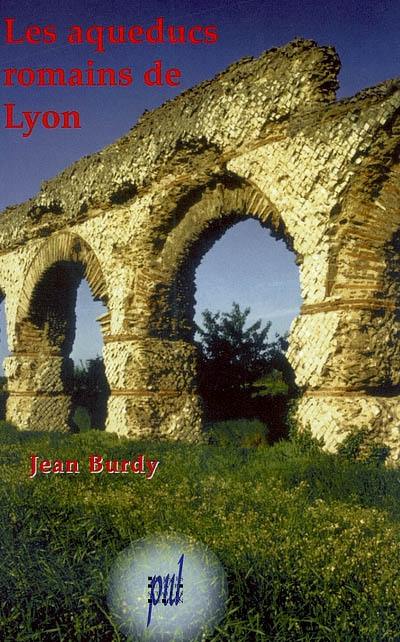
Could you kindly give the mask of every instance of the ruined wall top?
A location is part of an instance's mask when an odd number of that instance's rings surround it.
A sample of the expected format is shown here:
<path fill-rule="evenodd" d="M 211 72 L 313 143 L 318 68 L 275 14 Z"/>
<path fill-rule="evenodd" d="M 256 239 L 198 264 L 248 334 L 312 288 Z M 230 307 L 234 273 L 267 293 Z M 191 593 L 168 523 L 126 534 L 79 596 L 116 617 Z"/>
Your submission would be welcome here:
<path fill-rule="evenodd" d="M 311 40 L 295 40 L 284 47 L 268 51 L 258 58 L 244 58 L 215 77 L 185 92 L 152 112 L 145 113 L 129 133 L 101 151 L 81 159 L 52 179 L 44 183 L 36 197 L 20 205 L 7 208 L 0 217 L 0 250 L 10 249 L 34 238 L 86 219 L 91 208 L 107 209 L 131 199 L 157 181 L 171 174 L 189 174 L 192 170 L 192 162 L 209 167 L 222 166 L 245 145 L 262 140 L 284 125 L 295 131 L 300 128 L 309 130 L 310 134 L 321 121 L 321 109 L 332 118 L 348 111 L 359 112 L 360 108 L 382 100 L 400 90 L 400 80 L 389 81 L 359 94 L 355 97 L 336 103 L 335 98 L 340 61 L 334 49 L 330 47 L 320 47 Z"/>

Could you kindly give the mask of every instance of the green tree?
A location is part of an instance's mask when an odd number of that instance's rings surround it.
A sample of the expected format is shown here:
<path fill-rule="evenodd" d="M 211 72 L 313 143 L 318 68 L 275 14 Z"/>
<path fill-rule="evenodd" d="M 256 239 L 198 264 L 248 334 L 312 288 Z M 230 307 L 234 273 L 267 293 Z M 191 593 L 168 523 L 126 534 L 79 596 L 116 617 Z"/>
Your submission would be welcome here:
<path fill-rule="evenodd" d="M 250 308 L 241 310 L 239 304 L 234 302 L 230 312 L 218 312 L 214 314 L 208 310 L 203 311 L 203 328 L 197 326 L 197 330 L 200 336 L 201 348 L 204 367 L 210 366 L 217 376 L 216 384 L 219 390 L 230 390 L 235 391 L 248 389 L 250 385 L 265 373 L 272 358 L 279 348 L 278 342 L 271 343 L 267 340 L 272 322 L 268 322 L 262 327 L 261 319 L 247 328 L 245 327 L 250 313 Z"/>
<path fill-rule="evenodd" d="M 259 320 L 248 326 L 248 318 L 250 314 L 250 308 L 241 309 L 238 303 L 233 302 L 231 311 L 213 313 L 208 310 L 203 311 L 203 327 L 196 326 L 200 339 L 200 369 L 199 386 L 205 406 L 208 420 L 260 414 L 260 408 L 267 408 L 266 398 L 260 403 L 254 399 L 260 392 L 255 385 L 261 378 L 276 371 L 281 372 L 284 379 L 290 381 L 291 371 L 284 354 L 287 347 L 286 337 L 276 335 L 275 340 L 269 341 L 271 322 L 263 323 Z"/>

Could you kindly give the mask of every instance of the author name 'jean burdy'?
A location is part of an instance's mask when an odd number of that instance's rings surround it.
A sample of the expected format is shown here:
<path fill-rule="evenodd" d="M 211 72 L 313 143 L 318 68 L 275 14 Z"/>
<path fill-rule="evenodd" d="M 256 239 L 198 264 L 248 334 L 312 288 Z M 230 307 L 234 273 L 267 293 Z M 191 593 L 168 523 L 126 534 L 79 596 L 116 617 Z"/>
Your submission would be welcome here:
<path fill-rule="evenodd" d="M 107 460 L 103 456 L 95 454 L 90 454 L 87 463 L 87 469 L 89 473 L 96 474 L 106 473 L 109 474 L 144 474 L 147 479 L 151 480 L 158 467 L 160 460 L 152 460 L 146 457 L 142 454 L 131 460 L 124 459 L 120 460 Z M 39 456 L 33 454 L 30 457 L 30 478 L 34 478 L 38 474 L 78 474 L 82 471 L 78 460 L 74 459 L 61 460 L 61 459 L 50 460 L 46 459 L 40 460 Z"/>

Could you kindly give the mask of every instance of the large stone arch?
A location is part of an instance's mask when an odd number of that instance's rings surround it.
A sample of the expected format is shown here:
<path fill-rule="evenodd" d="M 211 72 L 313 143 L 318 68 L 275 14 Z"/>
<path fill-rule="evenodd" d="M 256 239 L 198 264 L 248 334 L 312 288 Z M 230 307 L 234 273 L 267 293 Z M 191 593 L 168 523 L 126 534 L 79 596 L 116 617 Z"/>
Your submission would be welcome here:
<path fill-rule="evenodd" d="M 77 289 L 81 280 L 86 277 L 94 297 L 107 305 L 108 299 L 106 284 L 98 258 L 87 242 L 77 234 L 60 233 L 42 242 L 27 266 L 16 312 L 14 351 L 12 356 L 7 358 L 5 364 L 9 392 L 7 417 L 18 425 L 33 430 L 42 430 L 44 420 L 49 428 L 55 430 L 69 430 L 71 405 L 68 388 L 73 366 L 69 356 L 75 336 L 75 309 Z M 105 314 L 102 320 L 103 328 L 107 328 L 109 315 Z"/>
<path fill-rule="evenodd" d="M 278 213 L 273 204 L 256 186 L 236 175 L 229 174 L 215 179 L 194 189 L 189 189 L 176 208 L 169 213 L 168 221 L 162 243 L 158 245 L 141 268 L 136 270 L 132 284 L 132 295 L 127 313 L 132 329 L 139 324 L 135 314 L 147 312 L 147 333 L 153 337 L 186 338 L 191 336 L 191 322 L 185 324 L 184 317 L 191 317 L 190 309 L 192 300 L 182 300 L 189 295 L 188 288 L 198 264 L 202 257 L 214 243 L 230 226 L 239 221 L 251 217 L 256 219 L 276 236 L 283 239 L 290 250 L 294 251 L 295 241 L 286 231 L 284 220 Z M 295 251 L 297 262 L 301 264 L 302 256 Z M 188 306 L 190 311 L 185 315 L 184 309 Z M 185 268 L 190 272 L 184 276 L 183 272 Z M 175 307 L 175 314 L 170 306 Z M 188 283 L 183 284 L 184 277 Z"/>
<path fill-rule="evenodd" d="M 230 176 L 223 182 L 219 182 L 206 188 L 201 199 L 188 209 L 181 221 L 174 226 L 167 237 L 164 248 L 157 261 L 169 278 L 168 300 L 174 322 L 171 333 L 178 332 L 179 336 L 192 340 L 194 331 L 193 324 L 195 297 L 194 280 L 195 272 L 203 256 L 222 235 L 234 224 L 247 218 L 253 218 L 259 221 L 262 226 L 270 230 L 275 237 L 283 239 L 290 250 L 294 249 L 295 241 L 287 232 L 283 219 L 269 199 L 254 185 L 235 176 Z M 301 264 L 301 256 L 296 253 L 297 262 Z"/>
<path fill-rule="evenodd" d="M 253 217 L 279 237 L 284 239 L 289 247 L 293 250 L 293 240 L 285 231 L 284 222 L 266 196 L 250 182 L 232 174 L 228 174 L 188 189 L 179 200 L 177 207 L 166 215 L 165 233 L 160 242 L 151 245 L 153 252 L 147 251 L 143 265 L 135 270 L 126 316 L 126 335 L 106 340 L 105 352 L 106 362 L 115 364 L 110 376 L 111 393 L 110 406 L 110 426 L 116 423 L 116 417 L 127 416 L 130 434 L 150 436 L 167 436 L 189 440 L 196 440 L 201 432 L 202 408 L 197 389 L 197 349 L 193 342 L 194 273 L 203 254 L 231 225 L 245 218 Z M 160 238 L 147 230 L 148 240 Z"/>

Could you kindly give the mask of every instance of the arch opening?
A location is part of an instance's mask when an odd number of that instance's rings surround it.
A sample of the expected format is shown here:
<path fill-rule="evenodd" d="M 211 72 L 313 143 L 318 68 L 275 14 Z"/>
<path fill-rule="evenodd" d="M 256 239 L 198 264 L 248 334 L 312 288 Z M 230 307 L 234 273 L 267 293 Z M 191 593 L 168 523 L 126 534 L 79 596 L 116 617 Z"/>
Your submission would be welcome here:
<path fill-rule="evenodd" d="M 285 354 L 288 343 L 287 339 L 291 323 L 300 311 L 301 300 L 298 268 L 290 239 L 285 235 L 282 225 L 272 226 L 270 221 L 260 220 L 258 216 L 234 213 L 212 221 L 187 245 L 183 260 L 177 270 L 170 296 L 171 315 L 181 337 L 199 346 L 198 384 L 205 414 L 205 424 L 239 419 L 258 420 L 267 425 L 269 443 L 287 436 L 286 416 L 289 402 L 296 394 L 294 374 Z M 232 386 L 228 379 L 238 373 L 234 360 L 244 363 L 248 358 L 250 362 L 242 369 L 241 381 Z M 219 322 L 219 340 L 206 344 L 204 332 L 216 335 Z M 262 333 L 265 339 L 259 355 L 254 354 L 254 348 Z M 207 308 L 210 312 L 208 327 L 204 326 L 202 314 Z M 235 325 L 231 321 L 240 314 L 242 320 Z M 253 327 L 253 340 L 249 340 L 248 330 Z M 235 345 L 240 333 L 242 346 Z M 225 344 L 220 341 L 223 331 Z M 203 334 L 197 330 L 199 326 L 203 328 Z M 240 308 L 232 307 L 235 301 Z"/>
<path fill-rule="evenodd" d="M 282 335 L 289 332 L 291 323 L 300 311 L 301 297 L 299 282 L 299 270 L 293 254 L 282 239 L 272 237 L 270 228 L 261 225 L 257 219 L 248 216 L 241 221 L 236 221 L 226 229 L 222 236 L 202 255 L 201 260 L 195 272 L 195 321 L 198 325 L 201 320 L 201 312 L 207 308 L 214 312 L 230 308 L 233 300 L 238 301 L 242 306 L 251 308 L 250 322 L 260 318 L 264 321 L 272 321 L 271 334 L 277 332 Z"/>
<path fill-rule="evenodd" d="M 60 406 L 59 417 L 53 417 L 53 429 L 57 429 L 57 425 L 68 426 L 74 432 L 92 427 L 104 430 L 109 389 L 101 357 L 102 345 L 102 336 L 93 316 L 106 313 L 105 299 L 99 296 L 93 296 L 89 283 L 88 266 L 81 260 L 62 259 L 54 262 L 42 272 L 32 291 L 26 316 L 18 322 L 16 355 L 29 362 L 28 367 L 30 380 L 26 385 L 37 398 L 57 399 Z M 49 429 L 42 425 L 41 430 Z"/>
<path fill-rule="evenodd" d="M 107 416 L 107 404 L 110 390 L 105 372 L 103 357 L 103 337 L 98 319 L 107 314 L 107 308 L 102 302 L 94 299 L 87 280 L 83 278 L 78 287 L 77 293 L 76 308 L 75 336 L 70 356 L 74 365 L 74 377 L 72 397 L 72 420 L 81 432 L 90 428 L 104 430 Z"/>

